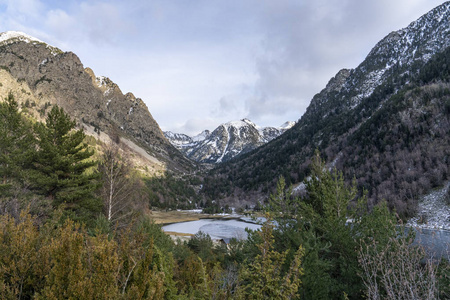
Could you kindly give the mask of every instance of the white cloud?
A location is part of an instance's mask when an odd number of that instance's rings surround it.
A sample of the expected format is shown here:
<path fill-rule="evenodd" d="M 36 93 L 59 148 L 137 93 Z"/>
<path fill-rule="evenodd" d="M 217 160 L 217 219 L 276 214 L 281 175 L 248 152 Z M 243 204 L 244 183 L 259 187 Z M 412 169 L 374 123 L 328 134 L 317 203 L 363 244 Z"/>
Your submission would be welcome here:
<path fill-rule="evenodd" d="M 122 7 L 121 4 L 104 2 L 82 2 L 79 8 L 78 17 L 83 27 L 83 30 L 87 35 L 91 43 L 96 44 L 100 44 L 104 43 L 109 44 L 114 44 L 120 41 L 121 36 L 132 28 L 130 24 L 122 13 L 127 11 L 121 11 Z"/>
<path fill-rule="evenodd" d="M 36 32 L 33 29 L 38 23 L 41 16 L 42 16 L 43 6 L 41 2 L 37 0 L 5 0 L 0 2 L 2 10 L 0 10 L 0 26 L 5 29 L 1 31 L 10 30 L 25 31 L 30 34 L 34 34 Z"/>
<path fill-rule="evenodd" d="M 47 13 L 47 17 L 45 21 L 45 28 L 52 28 L 52 33 L 59 38 L 63 38 L 67 36 L 72 34 L 74 29 L 77 25 L 76 18 L 67 14 L 66 12 L 60 9 L 53 10 L 49 10 Z"/>
<path fill-rule="evenodd" d="M 186 134 L 190 136 L 194 136 L 200 133 L 204 130 L 212 128 L 213 129 L 218 126 L 217 121 L 214 119 L 207 117 L 203 118 L 197 118 L 189 119 L 183 124 L 177 124 L 173 127 L 176 133 L 177 132 L 181 132 Z"/>

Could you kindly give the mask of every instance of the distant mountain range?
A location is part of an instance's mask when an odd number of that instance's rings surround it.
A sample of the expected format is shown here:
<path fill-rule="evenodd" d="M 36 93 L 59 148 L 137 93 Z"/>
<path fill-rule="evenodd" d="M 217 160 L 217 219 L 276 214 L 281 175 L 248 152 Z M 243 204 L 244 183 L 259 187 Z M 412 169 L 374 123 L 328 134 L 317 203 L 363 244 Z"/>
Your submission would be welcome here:
<path fill-rule="evenodd" d="M 260 146 L 274 139 L 295 125 L 295 122 L 287 122 L 279 127 L 260 127 L 248 119 L 230 122 L 219 125 L 213 132 L 206 130 L 194 137 L 190 137 L 184 134 L 175 133 L 168 131 L 164 133 L 165 137 L 178 149 L 191 159 L 203 163 L 211 163 L 215 164 L 224 162 L 255 149 Z"/>
<path fill-rule="evenodd" d="M 211 178 L 204 187 L 203 191 L 215 199 L 223 199 L 229 203 L 255 202 L 263 200 L 274 186 L 280 174 L 286 178 L 287 183 L 298 184 L 308 176 L 310 159 L 317 148 L 329 166 L 341 170 L 348 181 L 356 178 L 359 191 L 366 190 L 371 206 L 384 199 L 403 216 L 413 215 L 417 207 L 417 199 L 434 188 L 443 186 L 450 178 L 450 2 L 445 2 L 403 29 L 391 33 L 375 45 L 363 62 L 355 69 L 345 69 L 338 72 L 321 92 L 314 96 L 305 113 L 294 127 L 278 138 L 237 159 L 218 165 L 211 173 Z"/>

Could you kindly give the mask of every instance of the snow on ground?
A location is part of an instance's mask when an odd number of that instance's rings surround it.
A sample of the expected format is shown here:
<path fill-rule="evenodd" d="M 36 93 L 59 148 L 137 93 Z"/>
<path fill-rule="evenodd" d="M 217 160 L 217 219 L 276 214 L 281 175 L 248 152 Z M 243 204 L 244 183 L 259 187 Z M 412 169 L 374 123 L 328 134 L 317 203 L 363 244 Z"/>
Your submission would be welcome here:
<path fill-rule="evenodd" d="M 279 129 L 286 129 L 286 130 L 291 128 L 297 123 L 294 121 L 288 121 L 284 123 L 279 127 L 277 128 Z"/>
<path fill-rule="evenodd" d="M 96 82 L 98 87 L 101 87 L 107 84 L 106 82 L 107 78 L 108 77 L 102 76 L 97 76 L 96 78 Z"/>
<path fill-rule="evenodd" d="M 199 134 L 191 138 L 195 142 L 200 142 L 204 140 L 209 137 L 210 133 L 209 130 L 205 130 L 203 131 Z"/>
<path fill-rule="evenodd" d="M 26 43 L 33 42 L 43 43 L 42 41 L 38 39 L 24 33 L 16 31 L 8 31 L 0 34 L 0 42 L 2 42 L 7 41 L 11 39 L 15 39 L 26 42 Z"/>
<path fill-rule="evenodd" d="M 195 234 L 201 231 L 206 234 L 210 235 L 211 239 L 215 240 L 231 238 L 243 239 L 247 239 L 247 233 L 244 229 L 248 228 L 252 230 L 257 230 L 262 226 L 253 222 L 246 222 L 242 220 L 232 219 L 200 219 L 200 220 L 169 224 L 162 227 L 163 231 L 175 232 L 187 234 Z"/>
<path fill-rule="evenodd" d="M 412 218 L 408 221 L 407 225 L 414 227 L 428 229 L 445 229 L 450 230 L 450 205 L 447 204 L 445 197 L 447 192 L 450 187 L 450 181 L 444 187 L 438 190 L 434 191 L 428 195 L 424 196 L 419 202 L 418 212 L 417 217 Z"/>
<path fill-rule="evenodd" d="M 40 44 L 46 44 L 46 47 L 51 50 L 51 52 L 55 57 L 59 52 L 60 54 L 61 50 L 55 47 L 49 45 L 38 39 L 19 31 L 8 31 L 4 32 L 0 32 L 0 44 L 5 45 L 19 41 L 27 43 Z"/>

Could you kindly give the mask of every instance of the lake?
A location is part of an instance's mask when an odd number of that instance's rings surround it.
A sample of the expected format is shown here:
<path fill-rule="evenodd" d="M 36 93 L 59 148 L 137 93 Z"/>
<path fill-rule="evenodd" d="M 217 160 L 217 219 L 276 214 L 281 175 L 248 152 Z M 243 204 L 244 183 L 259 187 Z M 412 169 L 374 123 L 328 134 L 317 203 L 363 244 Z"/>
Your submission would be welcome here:
<path fill-rule="evenodd" d="M 247 233 L 244 228 L 248 228 L 254 230 L 260 229 L 261 225 L 249 222 L 244 221 L 240 219 L 201 219 L 201 220 L 177 223 L 166 225 L 161 228 L 165 231 L 169 231 L 181 233 L 195 234 L 200 231 L 209 234 L 212 239 L 232 238 L 243 239 L 247 239 Z"/>
<path fill-rule="evenodd" d="M 254 230 L 261 228 L 261 225 L 253 223 L 248 219 L 204 219 L 193 221 L 170 224 L 162 227 L 163 231 L 169 231 L 181 233 L 194 234 L 198 233 L 200 231 L 209 234 L 212 239 L 234 238 L 241 239 L 247 239 L 247 233 L 244 228 L 248 228 Z M 439 229 L 425 229 L 415 229 L 416 233 L 415 243 L 422 245 L 428 253 L 435 257 L 450 257 L 450 231 Z"/>
<path fill-rule="evenodd" d="M 441 229 L 428 229 L 423 228 L 419 229 L 415 229 L 416 235 L 414 243 L 422 245 L 428 254 L 434 257 L 439 257 L 450 258 L 450 231 Z"/>

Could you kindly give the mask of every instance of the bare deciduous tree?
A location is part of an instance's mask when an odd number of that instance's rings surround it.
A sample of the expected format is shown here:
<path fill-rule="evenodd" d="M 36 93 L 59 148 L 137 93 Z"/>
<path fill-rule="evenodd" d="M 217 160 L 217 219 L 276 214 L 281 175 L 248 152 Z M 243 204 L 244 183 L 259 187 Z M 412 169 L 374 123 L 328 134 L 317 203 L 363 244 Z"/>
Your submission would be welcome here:
<path fill-rule="evenodd" d="M 363 271 L 361 276 L 367 289 L 367 296 L 369 300 L 392 299 L 403 299 L 407 300 L 420 299 L 438 299 L 438 280 L 436 275 L 437 269 L 437 265 L 431 258 L 425 259 L 425 253 L 422 247 L 418 246 L 412 246 L 408 239 L 400 238 L 399 239 L 391 238 L 384 249 L 375 243 L 362 246 L 359 252 L 359 262 Z"/>
<path fill-rule="evenodd" d="M 112 142 L 104 148 L 101 164 L 99 164 L 99 170 L 102 175 L 102 183 L 101 194 L 103 201 L 103 211 L 106 218 L 111 225 L 119 227 L 125 226 L 133 213 L 133 202 L 137 196 L 139 189 L 137 186 L 139 185 L 138 180 L 133 175 L 133 171 L 132 164 L 120 153 L 120 149 L 117 144 Z"/>

